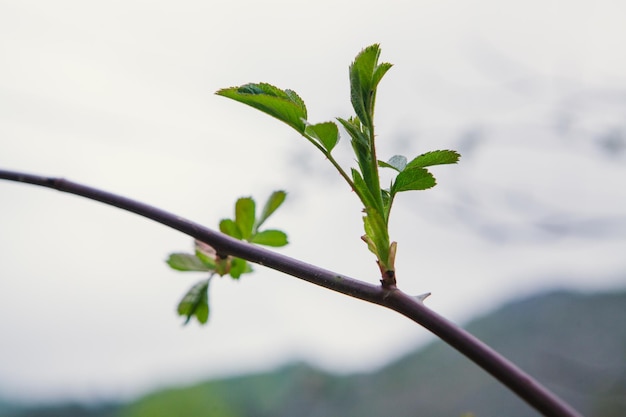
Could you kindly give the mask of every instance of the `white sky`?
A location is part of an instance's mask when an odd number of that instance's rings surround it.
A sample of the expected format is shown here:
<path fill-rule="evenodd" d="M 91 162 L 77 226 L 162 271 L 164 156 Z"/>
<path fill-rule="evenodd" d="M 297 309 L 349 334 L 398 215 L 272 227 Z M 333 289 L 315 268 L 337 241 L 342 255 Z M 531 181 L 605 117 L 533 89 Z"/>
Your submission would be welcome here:
<path fill-rule="evenodd" d="M 420 1 L 350 2 L 318 0 L 270 2 L 0 1 L 0 167 L 67 178 L 141 200 L 211 226 L 230 214 L 235 198 L 248 194 L 262 201 L 273 189 L 287 189 L 290 197 L 270 223 L 287 231 L 292 243 L 280 252 L 371 282 L 377 282 L 375 263 L 358 237 L 362 234 L 358 203 L 317 151 L 284 125 L 256 111 L 212 94 L 219 88 L 261 81 L 296 90 L 306 100 L 311 122 L 350 116 L 346 68 L 361 48 L 378 41 L 382 46 L 382 60 L 395 64 L 381 84 L 377 108 L 380 157 L 415 154 L 439 148 L 456 148 L 464 154 L 459 166 L 436 168 L 439 186 L 430 191 L 399 196 L 392 221 L 392 238 L 399 242 L 399 287 L 410 293 L 433 292 L 429 306 L 461 323 L 513 297 L 551 288 L 600 289 L 623 287 L 626 272 L 626 54 L 625 6 L 619 1 L 529 1 L 516 5 L 495 1 Z M 210 325 L 182 327 L 173 309 L 188 287 L 202 277 L 170 271 L 163 262 L 169 253 L 191 249 L 191 239 L 128 213 L 61 193 L 0 181 L 0 398 L 103 398 L 132 396 L 154 387 L 232 373 L 266 369 L 297 357 L 343 373 L 378 367 L 429 339 L 427 332 L 398 315 L 257 266 L 257 273 L 235 282 L 226 279 L 212 282 Z M 351 163 L 346 140 L 337 155 L 347 166 Z"/>

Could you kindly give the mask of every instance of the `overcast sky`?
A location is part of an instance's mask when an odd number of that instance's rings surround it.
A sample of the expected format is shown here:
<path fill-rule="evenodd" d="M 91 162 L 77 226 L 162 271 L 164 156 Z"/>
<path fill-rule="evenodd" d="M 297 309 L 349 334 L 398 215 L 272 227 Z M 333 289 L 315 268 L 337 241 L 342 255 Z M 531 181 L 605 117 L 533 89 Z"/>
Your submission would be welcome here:
<path fill-rule="evenodd" d="M 373 283 L 378 281 L 374 260 L 360 239 L 362 225 L 358 201 L 319 153 L 285 125 L 257 111 L 213 94 L 219 88 L 261 81 L 296 90 L 306 102 L 312 123 L 351 115 L 346 68 L 362 47 L 381 42 L 382 60 L 395 64 L 380 85 L 377 105 L 379 156 L 414 155 L 433 149 L 458 149 L 463 156 L 459 165 L 434 168 L 439 184 L 433 190 L 398 196 L 391 223 L 392 239 L 399 241 L 397 268 L 400 288 L 412 294 L 433 293 L 427 305 L 460 324 L 512 298 L 554 288 L 597 290 L 623 288 L 626 278 L 626 28 L 622 22 L 626 7 L 619 1 L 426 1 L 306 1 L 154 2 L 0 1 L 0 168 L 64 177 L 143 201 L 212 227 L 231 214 L 236 197 L 251 195 L 261 201 L 277 188 L 290 192 L 286 203 L 269 223 L 288 232 L 291 244 L 280 252 Z M 203 276 L 170 271 L 164 262 L 170 252 L 192 250 L 191 239 L 140 217 L 76 197 L 21 184 L 0 181 L 0 397 L 101 399 L 133 396 L 159 386 L 263 369 L 298 358 L 341 372 L 363 371 L 380 366 L 430 339 L 426 331 L 393 312 L 344 297 L 264 268 L 236 283 L 227 278 L 211 282 L 211 323 L 184 327 L 174 308 L 186 290 Z M 353 163 L 345 137 L 336 154 L 346 167 Z"/>

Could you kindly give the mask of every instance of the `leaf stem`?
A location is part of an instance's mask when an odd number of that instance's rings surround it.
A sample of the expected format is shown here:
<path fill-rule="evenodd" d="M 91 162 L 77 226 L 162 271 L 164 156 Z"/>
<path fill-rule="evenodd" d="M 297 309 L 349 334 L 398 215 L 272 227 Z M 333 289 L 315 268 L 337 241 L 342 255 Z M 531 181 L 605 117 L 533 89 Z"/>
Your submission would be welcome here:
<path fill-rule="evenodd" d="M 321 145 L 317 141 L 305 134 L 302 135 L 324 154 L 324 155 L 335 168 L 338 172 L 349 185 L 363 203 L 367 206 L 364 199 L 365 198 L 360 192 L 355 185 L 353 181 L 350 177 L 334 158 L 329 151 L 328 151 Z"/>
<path fill-rule="evenodd" d="M 418 297 L 412 297 L 395 288 L 387 288 L 357 280 L 232 238 L 160 209 L 128 198 L 60 178 L 42 176 L 0 169 L 0 179 L 37 185 L 80 196 L 129 211 L 175 229 L 212 246 L 220 253 L 238 257 L 273 269 L 340 293 L 389 308 L 405 316 L 426 328 L 488 372 L 538 411 L 548 417 L 582 417 L 578 412 L 512 363 L 464 330 L 426 307 Z"/>

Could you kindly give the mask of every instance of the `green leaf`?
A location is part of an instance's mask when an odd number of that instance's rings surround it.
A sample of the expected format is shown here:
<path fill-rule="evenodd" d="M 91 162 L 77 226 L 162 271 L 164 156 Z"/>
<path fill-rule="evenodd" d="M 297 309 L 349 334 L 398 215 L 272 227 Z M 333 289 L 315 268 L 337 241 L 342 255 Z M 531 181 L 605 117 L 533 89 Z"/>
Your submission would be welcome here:
<path fill-rule="evenodd" d="M 348 120 L 338 118 L 351 137 L 351 144 L 355 153 L 360 170 L 360 176 L 362 181 L 365 185 L 371 197 L 368 203 L 363 201 L 366 206 L 371 206 L 376 207 L 382 214 L 383 208 L 382 198 L 379 196 L 380 190 L 378 172 L 372 160 L 372 153 L 368 137 L 363 131 L 363 127 L 357 118 L 351 118 Z"/>
<path fill-rule="evenodd" d="M 392 186 L 391 191 L 392 195 L 399 192 L 413 190 L 423 190 L 434 187 L 436 184 L 435 178 L 430 172 L 423 168 L 410 168 L 408 167 L 398 174 Z"/>
<path fill-rule="evenodd" d="M 224 219 L 220 221 L 219 226 L 220 231 L 223 233 L 240 240 L 242 239 L 242 235 L 237 225 L 233 220 L 229 219 Z"/>
<path fill-rule="evenodd" d="M 379 188 L 377 178 L 378 173 L 372 170 L 372 157 L 369 139 L 365 132 L 362 131 L 363 127 L 358 118 L 351 118 L 347 120 L 338 117 L 339 121 L 351 137 L 351 144 L 359 166 L 363 180 L 372 195 L 377 191 L 374 190 Z"/>
<path fill-rule="evenodd" d="M 374 73 L 372 77 L 372 89 L 376 89 L 379 83 L 382 78 L 386 73 L 393 65 L 389 63 L 382 63 L 376 67 L 374 71 Z"/>
<path fill-rule="evenodd" d="M 217 267 L 216 260 L 215 262 L 215 257 L 210 255 L 203 251 L 196 248 L 196 252 L 195 256 L 207 267 L 211 269 L 209 270 L 215 271 Z"/>
<path fill-rule="evenodd" d="M 392 65 L 388 63 L 377 64 L 380 53 L 380 48 L 378 44 L 374 44 L 362 50 L 357 56 L 349 69 L 351 89 L 351 101 L 354 109 L 361 122 L 371 130 L 373 126 L 373 121 L 371 118 L 373 111 L 376 89 L 378 84 L 386 72 L 390 69 Z"/>
<path fill-rule="evenodd" d="M 301 133 L 305 131 L 307 115 L 307 110 L 304 102 L 293 90 L 282 90 L 276 87 L 266 83 L 251 83 L 238 87 L 234 87 L 218 90 L 216 94 L 235 100 L 248 105 L 266 113 L 286 123 Z"/>
<path fill-rule="evenodd" d="M 392 202 L 391 194 L 389 190 L 381 190 L 382 197 L 384 210 L 387 219 L 390 211 L 390 206 Z"/>
<path fill-rule="evenodd" d="M 249 197 L 244 197 L 237 200 L 235 207 L 235 222 L 241 234 L 241 239 L 245 240 L 249 240 L 253 232 L 255 220 L 255 203 L 253 199 Z"/>
<path fill-rule="evenodd" d="M 352 168 L 351 171 L 354 185 L 356 189 L 355 191 L 357 192 L 365 207 L 378 208 L 378 203 L 374 196 L 373 197 L 366 183 L 360 174 L 356 169 Z"/>
<path fill-rule="evenodd" d="M 173 269 L 180 271 L 201 271 L 203 272 L 212 271 L 215 269 L 202 262 L 199 258 L 194 255 L 185 253 L 174 253 L 170 254 L 166 262 Z"/>
<path fill-rule="evenodd" d="M 436 150 L 419 155 L 407 164 L 407 168 L 424 167 L 443 164 L 452 164 L 457 163 L 461 155 L 455 151 L 449 150 Z"/>
<path fill-rule="evenodd" d="M 348 120 L 341 118 L 336 118 L 342 125 L 351 137 L 352 141 L 368 150 L 369 148 L 369 140 L 362 130 L 361 125 L 359 119 L 355 118 L 349 118 Z"/>
<path fill-rule="evenodd" d="M 201 324 L 205 324 L 208 320 L 209 315 L 208 294 L 208 287 L 210 279 L 206 280 L 203 280 L 195 284 L 185 295 L 180 302 L 177 309 L 179 315 L 186 316 L 185 324 L 187 324 L 194 315 Z"/>
<path fill-rule="evenodd" d="M 339 133 L 337 125 L 333 122 L 325 122 L 312 125 L 308 125 L 305 130 L 305 134 L 309 135 L 318 141 L 324 148 L 329 154 L 337 143 L 339 139 Z"/>
<path fill-rule="evenodd" d="M 239 258 L 232 258 L 230 262 L 230 269 L 229 273 L 233 279 L 239 279 L 242 274 L 249 273 L 253 271 L 249 264 L 246 260 Z"/>
<path fill-rule="evenodd" d="M 383 218 L 375 209 L 370 208 L 366 210 L 367 215 L 363 218 L 366 235 L 371 241 L 371 242 L 376 249 L 375 253 L 382 265 L 387 266 L 389 251 L 389 240 L 387 226 Z M 368 242 L 368 247 L 371 245 Z"/>
<path fill-rule="evenodd" d="M 386 162 L 378 160 L 378 165 L 381 167 L 391 168 L 399 172 L 403 171 L 407 165 L 407 157 L 400 155 L 395 155 Z"/>
<path fill-rule="evenodd" d="M 252 237 L 251 242 L 252 243 L 268 246 L 277 247 L 281 247 L 287 245 L 288 243 L 287 235 L 283 232 L 279 230 L 265 230 L 256 234 Z"/>
<path fill-rule="evenodd" d="M 370 120 L 369 102 L 371 93 L 372 77 L 380 52 L 378 45 L 372 45 L 362 50 L 357 56 L 349 69 L 351 92 L 351 101 L 356 114 L 361 121 L 366 126 L 372 126 L 372 120 Z"/>
<path fill-rule="evenodd" d="M 370 118 L 368 114 L 364 96 L 363 89 L 361 86 L 361 81 L 357 75 L 353 76 L 352 70 L 350 74 L 351 86 L 351 102 L 354 110 L 357 116 L 362 123 L 366 126 L 370 126 L 371 124 Z"/>
<path fill-rule="evenodd" d="M 268 199 L 262 211 L 261 215 L 257 221 L 255 226 L 255 230 L 259 228 L 267 219 L 271 215 L 280 207 L 286 198 L 286 192 L 281 190 L 272 193 Z"/>

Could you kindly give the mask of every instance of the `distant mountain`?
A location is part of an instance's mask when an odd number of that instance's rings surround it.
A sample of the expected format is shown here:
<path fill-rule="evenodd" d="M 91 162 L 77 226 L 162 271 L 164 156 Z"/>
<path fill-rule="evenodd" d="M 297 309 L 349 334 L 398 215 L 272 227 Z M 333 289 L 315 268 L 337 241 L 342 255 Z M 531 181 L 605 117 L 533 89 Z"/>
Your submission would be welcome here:
<path fill-rule="evenodd" d="M 50 405 L 50 406 L 27 407 L 22 405 L 9 405 L 0 403 L 0 416 L 5 417 L 118 417 L 121 405 L 102 405 L 86 406 L 79 403 Z"/>
<path fill-rule="evenodd" d="M 189 387 L 162 390 L 116 409 L 96 410 L 84 409 L 64 410 L 57 408 L 53 415 L 41 409 L 9 415 L 18 417 L 67 416 L 169 417 L 173 416 L 266 417 L 297 416 L 301 417 L 334 416 L 349 417 L 410 416 L 445 417 L 468 415 L 479 417 L 522 417 L 539 415 L 475 365 L 441 342 L 435 342 L 375 372 L 348 376 L 335 376 L 301 363 L 288 365 L 274 372 L 216 380 Z M 626 292 L 586 295 L 569 292 L 554 292 L 510 303 L 496 311 L 467 325 L 468 330 L 521 367 L 589 417 L 626 416 Z"/>
<path fill-rule="evenodd" d="M 626 416 L 626 292 L 592 295 L 584 295 L 567 292 L 556 292 L 511 303 L 483 318 L 471 322 L 466 329 L 512 361 L 570 403 L 585 416 Z M 383 369 L 370 377 L 387 390 L 399 392 L 396 401 L 376 402 L 378 407 L 372 415 L 383 415 L 385 409 L 391 411 L 388 415 L 401 416 L 417 415 L 432 416 L 456 416 L 469 410 L 477 416 L 499 416 L 516 417 L 539 415 L 472 363 L 442 343 L 436 343 L 416 352 Z"/>

